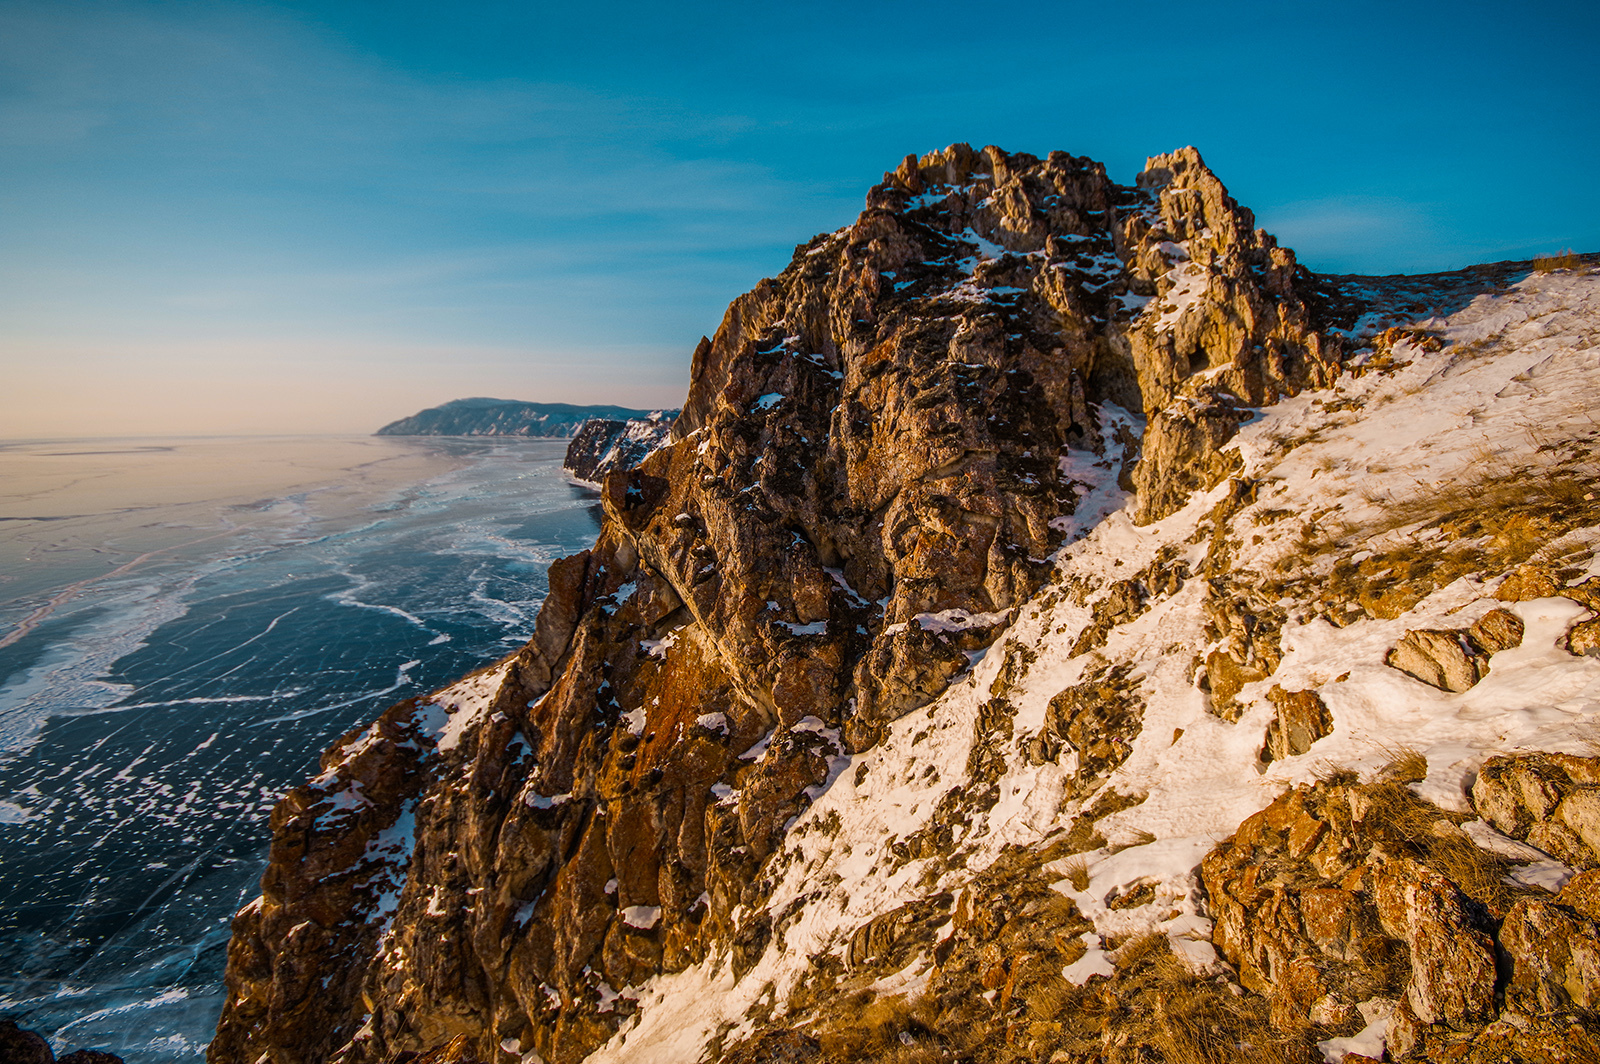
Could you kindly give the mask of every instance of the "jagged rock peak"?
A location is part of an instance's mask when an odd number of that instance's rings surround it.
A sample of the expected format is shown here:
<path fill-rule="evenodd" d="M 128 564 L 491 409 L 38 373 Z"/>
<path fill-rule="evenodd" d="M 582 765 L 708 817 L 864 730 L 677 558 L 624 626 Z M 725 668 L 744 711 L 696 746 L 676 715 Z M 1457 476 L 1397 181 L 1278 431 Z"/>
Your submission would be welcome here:
<path fill-rule="evenodd" d="M 787 269 L 737 299 L 696 352 L 688 399 L 668 445 L 603 477 L 603 524 L 594 548 L 553 563 L 533 639 L 513 657 L 349 734 L 325 754 L 320 775 L 279 804 L 261 898 L 237 914 L 214 1064 L 370 1064 L 441 1047 L 499 1064 L 599 1060 L 848 1060 L 860 996 L 922 991 L 960 1004 L 917 1029 L 953 1056 L 1018 1038 L 1012 1059 L 1136 1060 L 1164 1037 L 1158 1005 L 1185 987 L 1201 1029 L 1256 1044 L 1271 1009 L 1326 1006 L 1314 1021 L 1349 1042 L 1377 999 L 1405 986 L 1399 964 L 1356 1001 L 1329 994 L 1233 1004 L 1217 954 L 1247 945 L 1211 932 L 1196 864 L 1330 753 L 1354 763 L 1395 732 L 1442 744 L 1437 771 L 1412 776 L 1450 809 L 1463 810 L 1461 750 L 1550 741 L 1547 687 L 1502 720 L 1440 699 L 1481 699 L 1543 669 L 1589 691 L 1594 622 L 1572 594 L 1592 568 L 1600 513 L 1586 452 L 1528 437 L 1514 458 L 1549 475 L 1489 483 L 1498 511 L 1450 494 L 1408 501 L 1398 528 L 1371 501 L 1439 477 L 1465 478 L 1483 438 L 1440 423 L 1438 410 L 1472 410 L 1473 431 L 1592 408 L 1600 377 L 1585 355 L 1494 347 L 1537 312 L 1536 345 L 1574 345 L 1600 307 L 1592 280 L 1556 278 L 1529 304 L 1472 306 L 1445 335 L 1424 334 L 1386 279 L 1313 278 L 1264 235 L 1190 149 L 1152 159 L 1141 182 L 1119 186 L 1092 160 L 955 147 L 906 161 L 874 188 L 855 223 L 801 245 Z M 1412 632 L 1461 630 L 1483 656 L 1464 694 L 1418 682 L 1390 652 Z M 1306 854 L 1292 836 L 1238 842 L 1216 877 L 1252 916 L 1251 852 Z M 1527 839 L 1588 839 L 1592 792 L 1570 783 Z M 1526 976 L 1532 1000 L 1550 1000 L 1576 960 L 1546 956 Z M 1532 562 L 1513 606 L 1487 608 L 1486 583 Z M 1137 1023 L 1110 1015 L 1108 977 L 1153 1005 Z M 1087 1033 L 1067 1029 L 1051 1000 L 1098 1018 Z M 1564 914 L 1528 909 L 1517 943 Z M 1518 501 L 1523 482 L 1552 485 L 1547 501 Z M 1343 367 L 1341 336 L 1366 345 Z M 1432 945 L 1402 934 L 1384 952 Z M 1273 401 L 1337 383 L 1319 398 Z M 1404 296 L 1426 307 L 1438 287 Z"/>
<path fill-rule="evenodd" d="M 1045 158 L 958 145 L 904 163 L 871 191 L 855 223 L 799 246 L 789 267 L 732 302 L 718 330 L 696 348 L 688 396 L 668 445 L 603 479 L 603 528 L 593 550 L 555 563 L 534 638 L 511 662 L 430 703 L 477 707 L 447 745 L 429 705 L 405 703 L 328 753 L 319 780 L 289 795 L 274 815 L 274 855 L 259 904 L 240 913 L 230 957 L 230 1001 L 211 1052 L 217 1062 L 308 1064 L 337 1050 L 353 1062 L 489 1029 L 564 1062 L 607 1037 L 616 1018 L 608 991 L 692 964 L 732 941 L 759 954 L 765 865 L 790 819 L 858 753 L 964 673 L 1051 573 L 1055 551 L 1093 525 L 1075 453 L 1105 465 L 1137 492 L 1139 521 L 1165 516 L 1236 468 L 1222 449 L 1255 405 L 1323 379 L 1339 352 L 1311 329 L 1292 259 L 1260 237 L 1192 150 L 1158 158 L 1141 186 L 1116 185 L 1098 162 L 1057 152 Z M 1080 737 L 1110 719 L 1090 694 L 1061 702 L 1061 734 Z M 306 996 L 305 978 L 338 955 L 351 974 L 334 993 Z M 1115 718 L 1137 730 L 1137 687 L 1119 672 L 1100 682 L 1130 692 Z M 439 950 L 432 928 L 441 917 L 472 956 Z M 1102 631 L 1137 613 L 1144 598 L 1130 586 L 1128 610 L 1104 614 Z M 1122 733 L 1095 764 L 1110 772 L 1131 741 Z M 362 816 L 340 819 L 340 795 L 360 787 Z"/>

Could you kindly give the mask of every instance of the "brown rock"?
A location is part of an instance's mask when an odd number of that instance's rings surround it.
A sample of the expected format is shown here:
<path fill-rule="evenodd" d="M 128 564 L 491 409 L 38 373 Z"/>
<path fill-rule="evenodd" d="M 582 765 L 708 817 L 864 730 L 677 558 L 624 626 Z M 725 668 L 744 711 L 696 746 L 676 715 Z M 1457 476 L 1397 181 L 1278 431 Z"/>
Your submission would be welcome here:
<path fill-rule="evenodd" d="M 1268 724 L 1263 761 L 1277 760 L 1306 753 L 1317 740 L 1331 733 L 1333 725 L 1331 714 L 1315 690 L 1289 692 L 1275 684 L 1268 692 L 1268 697 L 1276 711 L 1276 718 Z"/>
<path fill-rule="evenodd" d="M 1472 789 L 1473 802 L 1481 817 L 1504 834 L 1523 840 L 1579 869 L 1600 866 L 1600 758 L 1587 758 L 1558 753 L 1537 753 L 1490 758 L 1482 767 Z"/>
<path fill-rule="evenodd" d="M 1534 899 L 1523 899 L 1514 906 L 1503 921 L 1499 939 L 1514 963 L 1511 983 L 1507 990 L 1508 1003 L 1513 1001 L 1521 1008 L 1541 1014 L 1573 1009 L 1594 1009 L 1600 1002 L 1600 925 L 1559 905 Z"/>
<path fill-rule="evenodd" d="M 766 910 L 767 866 L 835 751 L 799 735 L 843 734 L 857 750 L 876 742 L 892 721 L 938 697 L 1044 582 L 1077 493 L 1060 472 L 1063 449 L 1099 443 L 1101 403 L 1119 402 L 1152 425 L 1129 479 L 1139 486 L 1138 521 L 1157 519 L 1235 471 L 1239 456 L 1223 449 L 1251 408 L 1333 379 L 1340 351 L 1313 323 L 1306 274 L 1231 198 L 1192 148 L 1152 159 L 1137 188 L 1117 186 L 1098 163 L 1060 153 L 1038 158 L 958 145 L 902 164 L 871 191 L 856 222 L 798 248 L 788 268 L 739 297 L 693 355 L 688 393 L 669 445 L 603 480 L 601 533 L 592 549 L 552 566 L 549 598 L 488 711 L 444 754 L 407 729 L 418 706 L 394 707 L 367 741 L 358 729 L 324 759 L 335 783 L 297 789 L 277 810 L 262 902 L 238 916 L 228 967 L 229 998 L 209 1054 L 219 1064 L 318 1064 L 340 1053 L 351 1064 L 456 1044 L 492 1063 L 508 1033 L 556 1064 L 573 1064 L 614 1033 L 625 1013 L 606 993 L 725 951 L 741 972 L 784 930 Z M 1112 671 L 1059 698 L 1049 717 L 1050 742 L 1075 751 L 1085 789 L 1124 760 L 1143 721 L 1135 685 Z M 1167 325 L 1128 314 L 1121 293 L 1169 295 L 1179 270 L 1202 270 L 1204 294 Z M 1109 632 L 1175 583 L 1154 573 L 1116 589 L 1095 622 Z M 1275 640 L 1255 622 L 1238 645 L 1251 669 L 1268 666 Z M 660 907 L 654 928 L 621 928 L 618 908 Z M 359 784 L 371 807 L 336 816 L 336 791 Z M 775 752 L 755 765 L 739 756 L 776 729 Z M 1296 835 L 1315 860 L 1342 861 L 1331 843 Z M 973 780 L 997 778 L 998 745 L 977 760 Z M 1011 253 L 980 257 L 969 232 Z M 1140 442 L 1123 436 L 1125 472 Z"/>
<path fill-rule="evenodd" d="M 1573 585 L 1561 587 L 1557 593 L 1578 602 L 1592 610 L 1600 611 L 1600 577 L 1590 577 Z"/>
<path fill-rule="evenodd" d="M 445 1043 L 411 1058 L 407 1064 L 480 1064 L 473 1051 L 470 1039 L 465 1035 L 459 1035 Z"/>
<path fill-rule="evenodd" d="M 1266 674 L 1257 669 L 1241 663 L 1231 654 L 1220 649 L 1207 656 L 1207 679 L 1210 689 L 1212 712 L 1223 719 L 1231 721 L 1237 720 L 1243 709 L 1236 701 L 1238 694 L 1246 684 L 1264 679 Z"/>
<path fill-rule="evenodd" d="M 1575 655 L 1600 656 L 1600 619 L 1590 619 L 1576 622 L 1568 630 L 1565 641 L 1566 649 Z"/>
<path fill-rule="evenodd" d="M 1487 656 L 1465 638 L 1464 630 L 1410 630 L 1385 657 L 1385 664 L 1439 689 L 1451 692 L 1467 691 L 1486 675 L 1488 670 Z"/>
<path fill-rule="evenodd" d="M 1531 845 L 1572 866 L 1579 868 L 1590 867 L 1593 863 L 1591 852 L 1581 839 L 1559 820 L 1548 820 L 1536 823 L 1527 832 L 1526 841 Z"/>
<path fill-rule="evenodd" d="M 0 1062 L 7 1064 L 53 1064 L 54 1056 L 47 1041 L 37 1033 L 19 1028 L 14 1021 L 0 1019 Z"/>
<path fill-rule="evenodd" d="M 1526 757 L 1502 757 L 1490 758 L 1481 768 L 1472 788 L 1473 803 L 1480 816 L 1501 832 L 1514 838 L 1524 838 L 1534 824 L 1551 816 L 1560 802 L 1567 784 L 1566 775 L 1547 758 L 1538 756 Z"/>
<path fill-rule="evenodd" d="M 1501 607 L 1488 612 L 1471 626 L 1467 633 L 1472 642 L 1489 654 L 1516 647 L 1521 644 L 1525 629 L 1523 621 L 1514 613 Z"/>
<path fill-rule="evenodd" d="M 1076 779 L 1079 789 L 1085 792 L 1126 760 L 1132 750 L 1132 743 L 1142 730 L 1144 703 L 1138 692 L 1138 680 L 1130 678 L 1131 667 L 1126 665 L 1111 669 L 1102 668 L 1083 682 L 1061 692 L 1052 698 L 1047 711 L 1043 731 L 1046 736 L 1077 753 Z"/>
<path fill-rule="evenodd" d="M 1553 596 L 1560 593 L 1561 585 L 1552 569 L 1547 566 L 1530 563 L 1519 567 L 1506 577 L 1496 591 L 1496 599 L 1507 602 L 1519 602 Z"/>
<path fill-rule="evenodd" d="M 1591 856 L 1588 865 L 1600 860 L 1600 788 L 1586 787 L 1569 792 L 1555 812 L 1561 823 L 1577 836 L 1590 851 Z"/>
<path fill-rule="evenodd" d="M 1591 869 L 1577 873 L 1563 888 L 1557 898 L 1559 904 L 1573 910 L 1583 917 L 1600 923 L 1600 869 Z"/>
<path fill-rule="evenodd" d="M 1419 1019 L 1408 997 L 1403 997 L 1397 1004 L 1386 1026 L 1386 1048 L 1391 1059 L 1402 1060 L 1409 1056 L 1421 1041 L 1425 1030 L 1425 1024 Z"/>
<path fill-rule="evenodd" d="M 1452 882 L 1415 861 L 1394 862 L 1380 878 L 1379 907 L 1385 929 L 1402 930 L 1411 955 L 1412 976 L 1405 995 L 1415 1015 L 1424 1023 L 1484 1022 L 1492 1015 L 1496 977 L 1494 942 L 1473 924 L 1465 898 Z"/>

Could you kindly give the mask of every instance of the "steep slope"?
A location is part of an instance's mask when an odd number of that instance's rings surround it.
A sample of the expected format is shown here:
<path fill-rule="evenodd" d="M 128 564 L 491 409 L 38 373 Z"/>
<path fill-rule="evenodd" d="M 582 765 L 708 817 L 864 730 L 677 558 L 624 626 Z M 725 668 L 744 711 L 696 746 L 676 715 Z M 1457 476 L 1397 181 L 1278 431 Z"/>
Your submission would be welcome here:
<path fill-rule="evenodd" d="M 673 444 L 604 481 L 605 522 L 595 549 L 555 564 L 535 639 L 516 657 L 422 702 L 403 703 L 326 753 L 323 774 L 281 803 L 262 898 L 238 916 L 214 1062 L 368 1061 L 437 1046 L 487 1061 L 664 1060 L 1011 1059 L 1184 1059 L 1172 1030 L 1205 1029 L 1239 1042 L 1282 1020 L 1286 1060 L 1374 1025 L 1426 1051 L 1440 1023 L 1482 1033 L 1481 969 L 1466 1008 L 1439 1010 L 1429 982 L 1407 1013 L 1415 952 L 1405 892 L 1444 860 L 1409 836 L 1344 846 L 1376 884 L 1394 871 L 1403 903 L 1343 963 L 1373 966 L 1364 995 L 1272 995 L 1278 971 L 1252 975 L 1256 907 L 1237 886 L 1238 848 L 1283 845 L 1268 831 L 1218 844 L 1292 785 L 1347 767 L 1295 807 L 1437 804 L 1406 823 L 1459 822 L 1478 766 L 1499 750 L 1581 748 L 1600 666 L 1582 655 L 1584 606 L 1560 593 L 1588 576 L 1596 511 L 1587 422 L 1600 372 L 1588 357 L 1600 297 L 1591 275 L 1541 274 L 1496 294 L 1515 269 L 1427 280 L 1312 278 L 1251 222 L 1191 149 L 1150 160 L 1136 188 L 1114 185 L 1097 164 L 1057 153 L 1044 160 L 955 146 L 886 174 L 856 224 L 798 248 L 791 267 L 733 303 L 716 337 L 701 342 Z M 1593 859 L 1582 812 L 1560 817 L 1588 770 L 1571 766 L 1537 814 L 1501 809 L 1500 830 L 1550 846 L 1547 886 Z M 1390 648 L 1412 672 L 1477 680 L 1468 691 L 1441 692 L 1384 663 Z M 1378 333 L 1422 300 L 1454 315 Z M 1433 916 L 1467 911 L 1436 889 Z M 1348 882 L 1352 913 L 1375 889 Z"/>
<path fill-rule="evenodd" d="M 448 402 L 383 426 L 374 435 L 469 435 L 551 437 L 572 437 L 589 419 L 600 418 L 623 420 L 649 417 L 651 412 L 610 405 L 577 406 L 563 403 L 539 403 L 487 398 L 466 398 Z"/>

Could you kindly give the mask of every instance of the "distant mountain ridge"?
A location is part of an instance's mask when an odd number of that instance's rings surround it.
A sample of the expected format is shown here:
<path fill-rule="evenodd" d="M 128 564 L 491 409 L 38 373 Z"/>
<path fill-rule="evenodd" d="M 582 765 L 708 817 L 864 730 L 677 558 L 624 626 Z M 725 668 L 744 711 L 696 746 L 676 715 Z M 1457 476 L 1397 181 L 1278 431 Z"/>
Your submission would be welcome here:
<path fill-rule="evenodd" d="M 597 418 L 622 421 L 647 418 L 656 411 L 627 408 L 613 405 L 577 405 L 562 403 L 542 403 L 478 397 L 454 400 L 387 424 L 374 433 L 381 436 L 435 435 L 502 436 L 565 438 L 574 436 L 587 420 Z"/>

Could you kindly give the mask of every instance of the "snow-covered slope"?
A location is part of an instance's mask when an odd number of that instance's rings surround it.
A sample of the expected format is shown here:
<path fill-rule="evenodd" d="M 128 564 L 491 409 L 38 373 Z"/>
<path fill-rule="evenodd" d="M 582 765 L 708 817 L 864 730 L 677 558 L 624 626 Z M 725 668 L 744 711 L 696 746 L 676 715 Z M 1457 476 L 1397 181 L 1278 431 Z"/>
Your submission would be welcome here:
<path fill-rule="evenodd" d="M 1600 426 L 1600 273 L 1533 273 L 1444 317 L 1427 318 L 1360 351 L 1333 388 L 1301 394 L 1258 412 L 1237 436 L 1241 473 L 1160 522 L 1135 527 L 1120 502 L 1114 407 L 1099 451 L 1073 450 L 1063 460 L 1081 486 L 1080 537 L 1057 552 L 1055 579 L 1028 603 L 967 677 L 930 705 L 895 722 L 882 745 L 834 764 L 831 780 L 789 830 L 768 911 L 780 915 L 761 959 L 737 977 L 727 954 L 618 993 L 639 1003 L 635 1018 L 592 1061 L 698 1060 L 713 1037 L 728 1045 L 772 1025 L 805 1024 L 805 1011 L 786 1017 L 785 1003 L 822 956 L 846 957 L 857 929 L 909 902 L 962 889 L 1010 847 L 1040 849 L 1060 840 L 1104 792 L 1144 798 L 1094 821 L 1100 844 L 1049 866 L 1057 888 L 1093 925 L 1088 948 L 1068 981 L 1115 973 L 1100 944 L 1157 929 L 1192 967 L 1222 974 L 1197 868 L 1204 855 L 1287 789 L 1346 768 L 1373 779 L 1402 752 L 1420 752 L 1428 766 L 1413 790 L 1446 810 L 1466 810 L 1478 769 L 1490 755 L 1542 749 L 1588 755 L 1600 733 L 1600 658 L 1568 652 L 1567 628 L 1592 614 L 1576 600 L 1551 594 L 1503 604 L 1495 591 L 1510 572 L 1552 562 L 1567 586 L 1600 575 L 1600 465 L 1592 451 Z M 1087 794 L 1081 756 L 1065 745 L 1055 757 L 1038 756 L 1054 697 L 1093 676 L 1118 673 L 1142 707 L 1126 757 Z M 1282 614 L 1281 660 L 1272 674 L 1239 687 L 1235 720 L 1217 714 L 1203 662 L 1227 642 L 1208 621 L 1209 572 L 1227 594 L 1243 589 L 1264 597 Z M 1520 646 L 1493 654 L 1487 676 L 1465 692 L 1441 691 L 1385 664 L 1385 655 L 1409 630 L 1458 628 L 1506 606 L 1527 626 Z M 945 852 L 907 859 L 906 840 L 937 830 L 950 805 L 983 784 L 972 777 L 977 721 L 1001 690 L 1013 716 L 992 807 L 971 806 Z M 1333 728 L 1303 753 L 1262 764 L 1273 687 L 1319 693 Z M 1328 614 L 1335 573 L 1376 559 L 1427 572 L 1403 577 L 1393 616 Z M 1193 577 L 1143 589 L 1143 612 L 1110 628 L 1101 646 L 1074 652 L 1117 580 L 1187 570 Z M 864 984 L 879 993 L 916 995 L 937 965 L 931 948 L 894 976 Z M 1129 907 L 1106 904 L 1133 884 L 1152 885 L 1149 902 Z M 1556 861 L 1537 870 L 1556 888 L 1573 872 Z M 1369 591 L 1387 575 L 1365 566 L 1359 584 Z"/>

